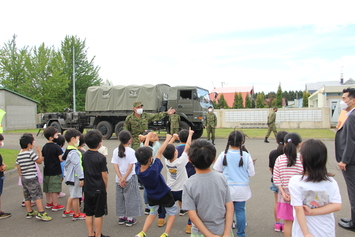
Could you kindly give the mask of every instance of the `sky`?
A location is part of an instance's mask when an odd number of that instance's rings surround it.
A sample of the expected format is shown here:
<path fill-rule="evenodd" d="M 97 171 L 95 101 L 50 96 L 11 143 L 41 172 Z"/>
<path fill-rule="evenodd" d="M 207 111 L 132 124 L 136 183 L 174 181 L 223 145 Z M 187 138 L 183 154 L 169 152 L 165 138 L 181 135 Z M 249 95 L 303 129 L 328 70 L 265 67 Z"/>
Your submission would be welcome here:
<path fill-rule="evenodd" d="M 255 92 L 265 92 L 276 91 L 280 83 L 283 90 L 304 90 L 306 83 L 322 81 L 340 81 L 340 75 L 343 71 L 344 79 L 355 78 L 355 21 L 352 0 L 324 1 L 315 0 L 281 1 L 252 1 L 203 1 L 199 0 L 161 1 L 137 1 L 105 0 L 101 1 L 65 0 L 58 1 L 38 0 L 12 0 L 1 3 L 0 23 L 0 44 L 4 45 L 16 34 L 18 46 L 38 46 L 43 43 L 47 46 L 59 48 L 66 35 L 75 35 L 86 42 L 89 60 L 94 57 L 94 65 L 100 67 L 99 75 L 104 80 L 108 80 L 115 85 L 144 84 L 195 85 L 210 90 L 216 87 L 254 86 Z"/>

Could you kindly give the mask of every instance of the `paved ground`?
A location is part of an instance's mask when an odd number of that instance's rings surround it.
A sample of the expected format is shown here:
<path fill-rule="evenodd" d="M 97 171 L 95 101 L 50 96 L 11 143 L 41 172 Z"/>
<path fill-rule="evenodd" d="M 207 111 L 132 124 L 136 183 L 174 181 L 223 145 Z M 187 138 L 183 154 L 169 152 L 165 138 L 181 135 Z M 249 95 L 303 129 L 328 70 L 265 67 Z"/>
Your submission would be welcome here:
<path fill-rule="evenodd" d="M 22 195 L 22 188 L 17 185 L 18 177 L 17 173 L 9 171 L 6 176 L 4 191 L 2 197 L 2 207 L 3 211 L 12 213 L 12 217 L 7 219 L 0 220 L 0 236 L 65 236 L 70 237 L 87 236 L 85 224 L 83 220 L 74 222 L 70 219 L 61 217 L 62 212 L 53 212 L 49 211 L 48 214 L 53 217 L 53 221 L 45 223 L 35 219 L 25 219 L 26 212 L 25 208 L 21 207 Z M 253 196 L 247 203 L 247 220 L 248 226 L 246 230 L 247 236 L 255 237 L 268 236 L 283 236 L 282 233 L 277 233 L 273 231 L 273 224 L 274 222 L 272 210 L 273 200 L 273 193 L 269 190 L 270 174 L 268 167 L 268 153 L 277 146 L 273 139 L 268 145 L 261 140 L 254 140 L 250 139 L 246 141 L 246 145 L 252 155 L 253 159 L 257 158 L 256 167 L 256 175 L 252 177 L 250 184 Z M 109 211 L 109 215 L 104 217 L 104 222 L 103 233 L 112 236 L 128 237 L 133 236 L 141 230 L 146 216 L 137 217 L 138 223 L 133 227 L 119 226 L 115 214 L 115 192 L 114 171 L 108 157 L 109 177 L 108 203 Z M 343 200 L 343 207 L 341 211 L 335 213 L 336 221 L 343 217 L 349 217 L 350 213 L 346 189 L 342 175 L 336 164 L 334 157 L 334 141 L 330 140 L 324 141 L 328 148 L 329 158 L 328 166 L 329 172 L 334 173 L 340 187 Z M 184 231 L 188 216 L 178 216 L 170 236 L 174 237 L 181 236 L 188 236 Z M 20 134 L 5 134 L 5 147 L 9 149 L 19 149 L 18 141 Z M 156 222 L 148 232 L 146 236 L 159 236 L 164 232 L 164 228 L 157 227 Z M 111 154 L 114 148 L 118 146 L 118 140 L 112 139 L 104 142 Z M 337 236 L 347 237 L 348 236 L 354 236 L 354 233 L 344 230 L 337 226 L 336 229 Z M 216 142 L 216 146 L 218 153 L 224 150 L 226 145 L 226 140 L 219 138 Z M 36 144 L 42 147 L 45 143 L 45 138 L 41 135 L 36 138 Z M 59 203 L 65 205 L 67 198 L 60 198 Z M 68 193 L 68 188 L 63 184 L 63 191 Z"/>

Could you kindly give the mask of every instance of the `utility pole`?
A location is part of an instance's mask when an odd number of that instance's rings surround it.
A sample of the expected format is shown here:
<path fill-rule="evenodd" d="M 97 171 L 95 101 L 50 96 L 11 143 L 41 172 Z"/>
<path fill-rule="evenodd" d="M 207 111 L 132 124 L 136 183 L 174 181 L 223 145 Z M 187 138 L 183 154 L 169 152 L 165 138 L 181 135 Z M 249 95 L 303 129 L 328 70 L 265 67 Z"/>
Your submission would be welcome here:
<path fill-rule="evenodd" d="M 73 111 L 76 112 L 76 95 L 75 90 L 76 92 L 75 85 L 75 48 L 73 45 Z"/>

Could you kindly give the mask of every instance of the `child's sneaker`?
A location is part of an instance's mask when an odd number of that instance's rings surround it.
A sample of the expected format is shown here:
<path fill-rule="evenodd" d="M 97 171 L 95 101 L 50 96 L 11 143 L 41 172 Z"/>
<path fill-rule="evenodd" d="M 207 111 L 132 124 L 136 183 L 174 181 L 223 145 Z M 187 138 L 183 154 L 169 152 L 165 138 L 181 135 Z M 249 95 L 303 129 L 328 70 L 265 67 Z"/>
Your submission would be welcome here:
<path fill-rule="evenodd" d="M 60 192 L 58 196 L 60 198 L 62 198 L 66 196 L 66 193 Z"/>
<path fill-rule="evenodd" d="M 36 218 L 41 220 L 44 221 L 51 221 L 52 219 L 52 217 L 49 217 L 46 212 L 41 213 L 43 214 L 39 213 L 37 214 Z"/>
<path fill-rule="evenodd" d="M 34 211 L 34 209 L 32 212 L 28 212 L 26 216 L 27 219 L 30 219 L 37 216 L 38 215 L 38 211 Z"/>
<path fill-rule="evenodd" d="M 164 233 L 159 237 L 168 237 L 170 236 L 166 233 Z"/>
<path fill-rule="evenodd" d="M 52 209 L 54 205 L 52 204 L 54 203 L 47 203 L 45 206 L 46 209 Z"/>
<path fill-rule="evenodd" d="M 142 231 L 140 232 L 136 235 L 134 236 L 137 237 L 146 237 L 146 234 Z"/>
<path fill-rule="evenodd" d="M 180 210 L 179 215 L 182 216 L 186 215 L 188 212 L 187 210 Z"/>
<path fill-rule="evenodd" d="M 166 220 L 163 218 L 158 218 L 158 224 L 157 222 L 158 227 L 162 227 L 166 224 Z"/>
<path fill-rule="evenodd" d="M 35 206 L 37 204 L 33 201 L 31 201 L 31 207 Z M 24 207 L 25 207 L 25 201 L 22 201 L 22 202 L 21 206 Z"/>
<path fill-rule="evenodd" d="M 274 224 L 274 230 L 277 232 L 281 232 L 283 228 L 283 225 L 282 224 L 277 222 L 277 223 Z"/>
<path fill-rule="evenodd" d="M 56 211 L 55 212 L 59 210 L 63 210 L 64 209 L 64 205 L 57 204 L 57 205 L 52 207 L 52 211 Z"/>
<path fill-rule="evenodd" d="M 22 202 L 21 206 L 24 207 L 25 207 L 25 201 L 22 201 Z"/>
<path fill-rule="evenodd" d="M 0 219 L 3 219 L 11 217 L 11 213 L 8 213 L 0 212 Z"/>
<path fill-rule="evenodd" d="M 191 234 L 191 230 L 192 226 L 193 225 L 190 224 L 186 225 L 185 231 L 187 234 Z"/>
<path fill-rule="evenodd" d="M 145 208 L 145 213 L 144 211 L 145 215 L 149 215 L 150 213 L 150 209 L 149 208 Z"/>
<path fill-rule="evenodd" d="M 237 221 L 233 220 L 232 225 L 232 229 L 235 229 L 236 227 L 236 222 Z"/>
<path fill-rule="evenodd" d="M 126 217 L 122 218 L 119 218 L 118 223 L 120 225 L 122 225 L 126 223 L 127 219 Z"/>
<path fill-rule="evenodd" d="M 126 222 L 126 226 L 130 227 L 131 226 L 137 223 L 137 221 L 134 217 L 132 220 L 127 220 Z"/>
<path fill-rule="evenodd" d="M 74 215 L 75 214 L 73 210 L 72 210 L 68 212 L 67 211 L 63 211 L 62 217 L 66 218 L 64 217 L 70 217 Z"/>
<path fill-rule="evenodd" d="M 84 220 L 86 218 L 86 214 L 82 213 L 80 213 L 77 215 L 74 214 L 72 219 L 73 221 L 80 220 Z"/>

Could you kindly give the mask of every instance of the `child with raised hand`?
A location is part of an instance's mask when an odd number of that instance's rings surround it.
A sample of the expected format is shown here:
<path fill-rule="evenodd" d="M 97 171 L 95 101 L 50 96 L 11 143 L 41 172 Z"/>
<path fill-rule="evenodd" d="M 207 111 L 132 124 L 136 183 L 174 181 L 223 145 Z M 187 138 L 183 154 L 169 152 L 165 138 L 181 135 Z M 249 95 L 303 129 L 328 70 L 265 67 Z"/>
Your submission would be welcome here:
<path fill-rule="evenodd" d="M 328 173 L 326 168 L 327 158 L 327 149 L 322 141 L 311 139 L 304 142 L 300 150 L 300 156 L 303 166 L 303 173 L 292 177 L 289 182 L 289 188 L 291 196 L 291 205 L 293 206 L 295 213 L 295 218 L 292 229 L 292 237 L 299 237 L 304 236 L 309 237 L 335 237 L 335 222 L 333 212 L 341 210 L 342 204 L 338 184 L 332 176 L 334 175 Z"/>
<path fill-rule="evenodd" d="M 255 171 L 252 158 L 246 151 L 243 151 L 242 146 L 244 142 L 244 134 L 237 130 L 230 133 L 226 147 L 225 151 L 220 154 L 215 163 L 213 167 L 217 171 L 223 173 L 227 180 L 227 181 L 234 207 L 234 211 L 236 216 L 237 230 L 237 236 L 242 237 L 246 236 L 245 231 L 246 222 L 245 207 L 246 202 L 251 196 L 251 191 L 249 185 L 249 177 L 255 175 Z"/>
<path fill-rule="evenodd" d="M 187 210 L 190 218 L 193 224 L 191 236 L 196 236 L 200 237 L 205 236 L 222 236 L 226 237 L 233 236 L 231 229 L 233 217 L 233 205 L 228 186 L 225 177 L 221 173 L 212 170 L 210 166 L 214 162 L 216 155 L 216 149 L 210 142 L 204 139 L 199 139 L 192 143 L 188 152 L 190 162 L 195 166 L 196 174 L 192 176 L 185 182 L 183 190 L 183 209 Z"/>
<path fill-rule="evenodd" d="M 138 162 L 136 166 L 136 174 L 143 184 L 147 192 L 148 197 L 148 201 L 150 208 L 150 212 L 145 221 L 142 231 L 137 234 L 136 237 L 145 237 L 146 233 L 153 222 L 158 213 L 159 206 L 163 206 L 166 210 L 169 215 L 165 231 L 160 237 L 168 237 L 175 220 L 175 216 L 178 214 L 177 206 L 169 188 L 166 184 L 161 172 L 163 165 L 161 161 L 162 154 L 169 142 L 172 136 L 169 134 L 166 135 L 166 139 L 158 151 L 155 161 L 152 155 L 152 150 L 149 146 L 148 148 L 149 142 L 150 133 L 149 133 L 145 142 L 146 146 L 138 148 L 135 153 Z"/>
<path fill-rule="evenodd" d="M 291 237 L 292 227 L 292 223 L 294 219 L 293 214 L 293 209 L 290 203 L 290 195 L 288 187 L 289 181 L 292 176 L 303 173 L 303 167 L 300 159 L 299 152 L 301 145 L 302 140 L 300 136 L 296 133 L 290 133 L 285 136 L 284 141 L 284 154 L 277 158 L 274 166 L 273 175 L 273 179 L 274 183 L 279 189 L 278 195 L 277 214 L 277 219 L 284 219 L 284 237 Z"/>
<path fill-rule="evenodd" d="M 111 162 L 113 165 L 116 175 L 116 214 L 118 217 L 118 224 L 122 225 L 131 226 L 137 223 L 137 220 L 133 217 L 142 215 L 141 205 L 141 198 L 138 185 L 138 180 L 137 176 L 135 172 L 135 164 L 137 160 L 135 156 L 135 152 L 130 146 L 132 140 L 132 136 L 130 132 L 126 130 L 122 130 L 118 135 L 120 143 L 119 147 L 114 150 Z"/>
<path fill-rule="evenodd" d="M 278 157 L 283 154 L 284 154 L 284 138 L 288 133 L 285 131 L 279 131 L 276 136 L 276 142 L 278 145 L 276 149 L 272 150 L 269 154 L 269 170 L 271 171 L 271 175 L 273 175 L 273 171 L 275 162 Z M 270 190 L 273 191 L 274 195 L 274 216 L 275 220 L 274 229 L 275 231 L 279 232 L 283 230 L 283 224 L 282 224 L 280 219 L 277 218 L 277 213 L 278 193 L 278 189 L 275 185 L 273 181 L 273 179 L 271 176 L 271 183 Z"/>

